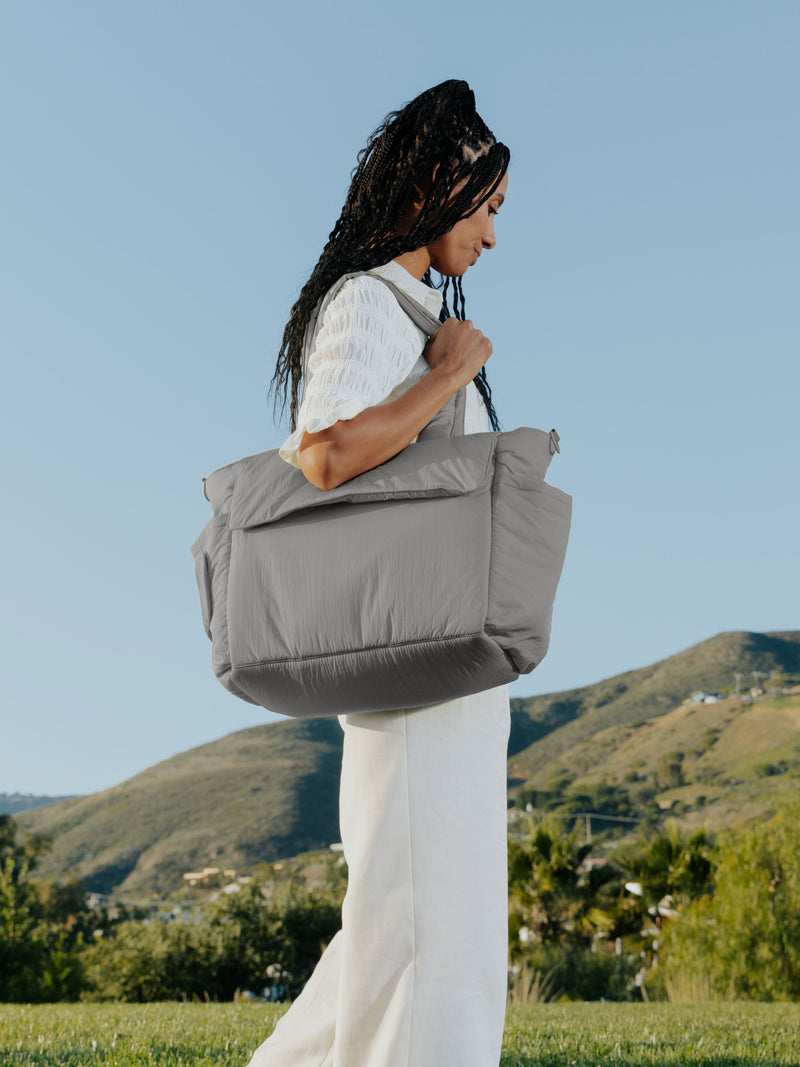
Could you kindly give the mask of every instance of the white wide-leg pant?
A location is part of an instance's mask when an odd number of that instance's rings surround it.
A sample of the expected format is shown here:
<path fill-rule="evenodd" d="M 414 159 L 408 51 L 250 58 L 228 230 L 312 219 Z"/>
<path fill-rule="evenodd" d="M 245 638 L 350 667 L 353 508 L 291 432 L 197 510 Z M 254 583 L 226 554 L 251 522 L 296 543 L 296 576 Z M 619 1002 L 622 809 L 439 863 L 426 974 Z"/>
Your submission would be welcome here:
<path fill-rule="evenodd" d="M 342 910 L 342 927 L 327 946 L 305 987 L 251 1059 L 248 1067 L 499 1067 L 506 1005 L 508 936 L 506 778 L 510 712 L 507 685 L 424 708 L 338 716 L 345 734 L 340 793 L 340 826 L 349 879 Z"/>

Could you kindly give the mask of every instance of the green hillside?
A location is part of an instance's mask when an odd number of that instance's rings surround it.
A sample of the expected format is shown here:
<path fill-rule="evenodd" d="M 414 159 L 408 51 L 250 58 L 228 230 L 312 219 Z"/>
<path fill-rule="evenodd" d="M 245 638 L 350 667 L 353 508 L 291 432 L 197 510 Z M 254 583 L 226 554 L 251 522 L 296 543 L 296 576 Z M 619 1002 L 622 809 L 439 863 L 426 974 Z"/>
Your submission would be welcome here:
<path fill-rule="evenodd" d="M 21 826 L 54 836 L 54 848 L 39 865 L 42 875 L 62 875 L 68 871 L 85 878 L 89 888 L 103 893 L 115 889 L 136 895 L 144 890 L 167 892 L 182 884 L 182 873 L 207 866 L 230 867 L 246 870 L 262 860 L 275 860 L 339 841 L 338 794 L 343 733 L 335 717 L 304 720 L 286 720 L 247 729 L 172 757 L 106 791 L 25 812 L 16 817 Z"/>
<path fill-rule="evenodd" d="M 769 816 L 777 803 L 800 788 L 800 690 L 784 695 L 762 696 L 748 701 L 732 696 L 712 704 L 682 705 L 664 715 L 635 725 L 625 724 L 608 727 L 574 744 L 546 766 L 542 766 L 514 791 L 521 808 L 527 799 L 535 809 L 564 813 L 589 810 L 639 818 L 653 806 L 688 830 L 703 825 L 715 830 Z"/>
<path fill-rule="evenodd" d="M 509 773 L 512 780 L 525 782 L 554 764 L 558 757 L 583 740 L 611 726 L 639 723 L 662 715 L 673 709 L 695 690 L 731 692 L 735 684 L 734 672 L 743 674 L 742 689 L 752 686 L 752 671 L 758 671 L 765 677 L 777 669 L 792 675 L 800 675 L 800 631 L 768 633 L 725 632 L 650 666 L 627 672 L 586 687 L 512 702 L 512 728 L 509 746 Z"/>
<path fill-rule="evenodd" d="M 775 671 L 800 678 L 800 631 L 765 633 L 726 632 L 657 663 L 575 690 L 512 701 L 512 728 L 509 749 L 509 803 L 544 800 L 552 810 L 599 810 L 634 816 L 655 804 L 688 822 L 728 823 L 739 813 L 760 812 L 782 789 L 793 788 L 800 777 L 800 696 L 769 692 L 751 702 L 744 698 L 758 671 L 764 684 Z M 69 871 L 85 878 L 90 889 L 134 895 L 172 891 L 182 883 L 182 873 L 207 866 L 249 868 L 259 862 L 285 859 L 339 841 L 338 796 L 343 734 L 336 718 L 284 720 L 240 731 L 162 762 L 111 789 L 20 813 L 21 826 L 54 836 L 54 847 L 41 866 L 42 875 L 60 876 Z M 694 690 L 733 692 L 737 671 L 742 696 L 690 707 L 681 704 Z"/>

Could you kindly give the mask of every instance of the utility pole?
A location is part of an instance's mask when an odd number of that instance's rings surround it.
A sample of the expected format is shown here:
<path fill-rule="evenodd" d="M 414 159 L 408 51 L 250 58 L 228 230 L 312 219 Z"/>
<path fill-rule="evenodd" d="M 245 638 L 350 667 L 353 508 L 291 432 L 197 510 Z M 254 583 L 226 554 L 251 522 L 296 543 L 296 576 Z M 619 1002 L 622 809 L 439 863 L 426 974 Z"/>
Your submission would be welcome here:
<path fill-rule="evenodd" d="M 741 683 L 742 679 L 744 676 L 742 672 L 734 672 L 735 686 L 735 694 L 737 697 L 740 695 Z"/>
<path fill-rule="evenodd" d="M 591 844 L 592 839 L 591 828 L 591 814 L 586 813 L 584 817 L 585 818 L 586 840 L 586 844 Z"/>

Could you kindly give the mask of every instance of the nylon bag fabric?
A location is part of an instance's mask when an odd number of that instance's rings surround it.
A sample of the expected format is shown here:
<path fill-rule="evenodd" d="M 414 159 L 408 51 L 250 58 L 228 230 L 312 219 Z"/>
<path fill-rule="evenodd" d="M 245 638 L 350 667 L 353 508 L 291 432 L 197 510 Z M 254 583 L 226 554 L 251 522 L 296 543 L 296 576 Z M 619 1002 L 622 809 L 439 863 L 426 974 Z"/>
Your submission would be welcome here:
<path fill-rule="evenodd" d="M 272 449 L 223 466 L 204 479 L 204 490 L 214 513 L 191 548 L 214 673 L 224 687 L 245 701 L 291 717 L 313 717 L 424 706 L 494 688 L 533 671 L 549 647 L 553 605 L 564 562 L 571 523 L 572 497 L 543 481 L 553 454 L 558 450 L 558 434 L 524 426 L 511 431 L 464 434 L 465 390 L 461 389 L 449 400 L 412 443 L 391 459 L 325 492 Z M 377 274 L 388 285 L 404 309 L 430 338 L 442 324 L 407 294 Z M 318 318 L 343 282 L 367 271 L 343 275 L 316 308 Z M 313 317 L 305 338 L 313 335 Z"/>

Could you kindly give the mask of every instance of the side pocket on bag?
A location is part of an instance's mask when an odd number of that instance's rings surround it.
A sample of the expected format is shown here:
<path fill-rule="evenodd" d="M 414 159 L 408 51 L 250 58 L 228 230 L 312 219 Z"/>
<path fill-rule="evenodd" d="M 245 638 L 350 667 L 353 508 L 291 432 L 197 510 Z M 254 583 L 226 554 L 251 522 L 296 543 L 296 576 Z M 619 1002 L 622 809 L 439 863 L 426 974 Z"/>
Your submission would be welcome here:
<path fill-rule="evenodd" d="M 195 558 L 195 575 L 198 587 L 200 599 L 202 619 L 205 631 L 208 637 L 212 639 L 211 626 L 211 621 L 213 610 L 211 579 L 208 556 L 204 550 L 200 550 Z"/>
<path fill-rule="evenodd" d="M 212 667 L 217 678 L 226 688 L 230 688 L 231 659 L 228 636 L 227 593 L 231 551 L 231 533 L 226 515 L 218 515 L 211 519 L 191 547 L 204 629 L 211 642 L 211 657 Z"/>
<path fill-rule="evenodd" d="M 218 643 L 216 633 L 222 620 L 214 618 L 216 614 L 224 613 L 225 604 L 224 591 L 220 591 L 220 579 L 227 581 L 227 567 L 228 557 L 225 549 L 230 540 L 230 536 L 225 517 L 214 516 L 206 525 L 200 535 L 191 547 L 204 629 L 213 646 Z M 226 574 L 219 574 L 223 566 Z"/>

